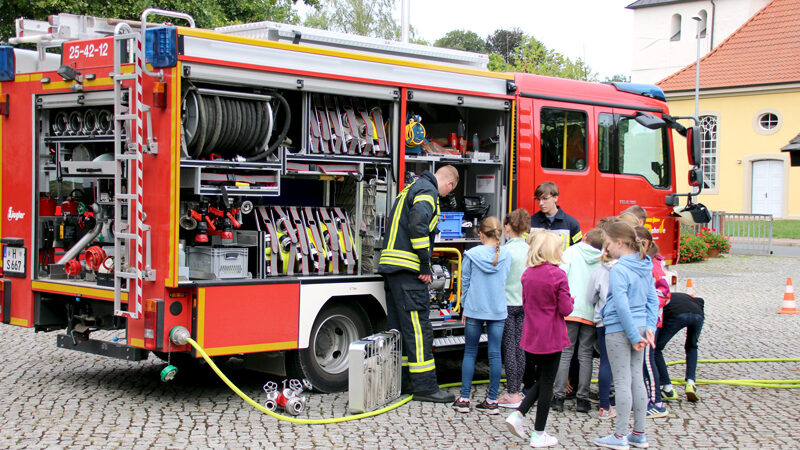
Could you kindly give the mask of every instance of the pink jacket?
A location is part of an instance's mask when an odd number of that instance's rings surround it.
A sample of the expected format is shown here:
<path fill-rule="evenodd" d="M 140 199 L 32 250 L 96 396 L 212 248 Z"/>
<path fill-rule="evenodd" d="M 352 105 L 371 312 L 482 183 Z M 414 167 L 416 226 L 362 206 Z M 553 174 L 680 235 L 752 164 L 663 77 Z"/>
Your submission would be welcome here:
<path fill-rule="evenodd" d="M 529 353 L 536 354 L 549 354 L 561 351 L 570 344 L 564 318 L 572 312 L 574 302 L 570 295 L 567 278 L 565 272 L 556 266 L 546 263 L 537 266 L 527 268 L 521 278 L 522 287 L 523 305 L 525 316 L 523 324 L 521 343 L 522 349 Z"/>
<path fill-rule="evenodd" d="M 658 295 L 659 305 L 657 328 L 662 328 L 663 318 L 663 309 L 670 300 L 671 294 L 669 284 L 665 278 L 665 273 L 662 266 L 662 261 L 665 259 L 660 255 L 656 255 L 653 259 L 653 268 L 652 273 L 655 280 L 655 287 Z"/>

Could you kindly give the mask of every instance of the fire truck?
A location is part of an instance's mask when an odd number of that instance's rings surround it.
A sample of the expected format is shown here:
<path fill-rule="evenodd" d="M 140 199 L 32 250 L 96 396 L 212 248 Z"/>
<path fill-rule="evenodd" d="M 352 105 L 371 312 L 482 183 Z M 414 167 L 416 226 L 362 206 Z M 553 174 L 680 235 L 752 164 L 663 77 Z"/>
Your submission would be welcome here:
<path fill-rule="evenodd" d="M 388 214 L 397 192 L 422 172 L 453 164 L 462 179 L 452 196 L 441 199 L 440 233 L 432 259 L 431 309 L 438 350 L 464 344 L 459 317 L 459 275 L 462 251 L 480 242 L 475 227 L 487 215 L 501 217 L 516 208 L 538 211 L 532 194 L 539 183 L 553 180 L 560 188 L 559 204 L 588 231 L 601 217 L 618 214 L 632 204 L 643 206 L 663 256 L 676 260 L 679 226 L 673 210 L 678 204 L 672 129 L 686 136 L 690 163 L 699 160 L 696 128 L 682 126 L 668 112 L 663 94 L 657 87 L 622 83 L 600 84 L 531 75 L 489 72 L 485 55 L 368 38 L 268 22 L 198 29 L 189 15 L 150 9 L 137 22 L 60 14 L 43 21 L 17 19 L 17 36 L 0 48 L 1 236 L 3 255 L 0 313 L 3 323 L 55 333 L 59 348 L 136 361 L 155 355 L 165 360 L 190 362 L 198 357 L 189 346 L 172 344 L 168 332 L 180 325 L 213 357 L 241 356 L 247 368 L 305 377 L 319 390 L 328 392 L 346 389 L 349 343 L 386 327 L 384 283 L 376 271 Z M 156 15 L 187 25 L 147 24 Z"/>

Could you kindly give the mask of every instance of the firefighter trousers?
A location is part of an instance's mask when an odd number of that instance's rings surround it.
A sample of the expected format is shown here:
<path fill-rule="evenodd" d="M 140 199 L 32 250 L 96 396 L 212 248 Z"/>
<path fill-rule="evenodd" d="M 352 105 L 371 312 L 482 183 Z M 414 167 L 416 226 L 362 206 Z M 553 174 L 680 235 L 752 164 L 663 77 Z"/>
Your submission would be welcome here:
<path fill-rule="evenodd" d="M 383 273 L 387 307 L 387 328 L 400 330 L 403 342 L 403 359 L 402 376 L 404 391 L 419 394 L 425 394 L 437 391 L 438 387 L 432 350 L 433 334 L 429 314 L 430 297 L 427 285 L 419 281 L 417 273 L 406 271 L 401 271 L 393 273 Z"/>

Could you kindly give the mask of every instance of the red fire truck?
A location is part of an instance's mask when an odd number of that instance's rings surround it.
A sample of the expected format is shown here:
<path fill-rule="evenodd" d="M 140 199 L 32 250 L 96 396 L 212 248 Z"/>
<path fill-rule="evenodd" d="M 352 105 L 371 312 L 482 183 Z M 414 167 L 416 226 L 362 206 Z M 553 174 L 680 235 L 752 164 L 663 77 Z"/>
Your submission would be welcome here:
<path fill-rule="evenodd" d="M 672 130 L 690 134 L 669 115 L 663 95 L 656 86 L 587 83 L 532 75 L 488 72 L 484 55 L 366 38 L 267 22 L 200 30 L 188 15 L 147 9 L 138 23 L 60 14 L 45 22 L 19 19 L 13 44 L 33 43 L 38 52 L 4 45 L 0 50 L 0 106 L 3 266 L 1 315 L 4 323 L 56 333 L 58 347 L 136 361 L 153 354 L 174 361 L 197 358 L 191 348 L 170 343 L 169 330 L 182 325 L 211 356 L 238 355 L 251 368 L 305 376 L 322 392 L 346 389 L 349 343 L 385 327 L 384 288 L 376 269 L 388 212 L 396 193 L 416 175 L 448 163 L 458 168 L 462 180 L 453 196 L 442 200 L 441 235 L 435 252 L 431 304 L 438 349 L 463 343 L 458 317 L 460 254 L 479 241 L 473 229 L 482 216 L 499 216 L 519 206 L 536 212 L 532 193 L 541 181 L 555 181 L 561 190 L 560 203 L 587 230 L 603 216 L 613 215 L 634 204 L 643 206 L 663 256 L 675 260 L 678 234 Z M 172 17 L 190 26 L 145 25 L 153 15 Z M 697 149 L 696 139 L 688 139 L 691 160 Z"/>

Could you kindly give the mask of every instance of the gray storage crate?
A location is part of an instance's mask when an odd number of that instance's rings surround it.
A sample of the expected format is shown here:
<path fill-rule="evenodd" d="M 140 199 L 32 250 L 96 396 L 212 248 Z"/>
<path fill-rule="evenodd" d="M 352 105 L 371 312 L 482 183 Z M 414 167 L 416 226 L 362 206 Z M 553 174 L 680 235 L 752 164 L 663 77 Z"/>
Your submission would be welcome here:
<path fill-rule="evenodd" d="M 248 265 L 248 248 L 232 247 L 213 248 L 211 247 L 189 247 L 188 258 L 188 262 L 191 279 L 227 279 L 250 278 L 251 274 L 247 271 Z"/>

